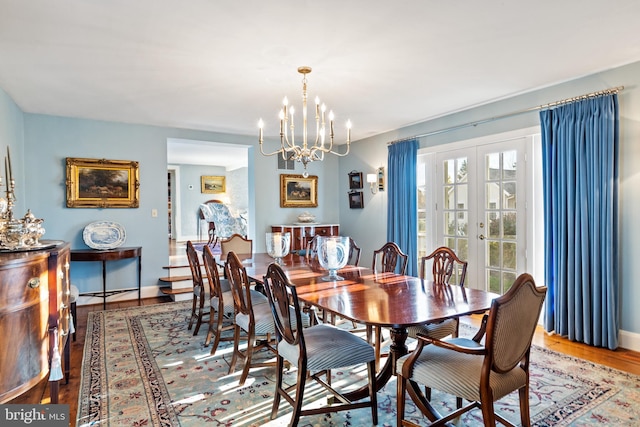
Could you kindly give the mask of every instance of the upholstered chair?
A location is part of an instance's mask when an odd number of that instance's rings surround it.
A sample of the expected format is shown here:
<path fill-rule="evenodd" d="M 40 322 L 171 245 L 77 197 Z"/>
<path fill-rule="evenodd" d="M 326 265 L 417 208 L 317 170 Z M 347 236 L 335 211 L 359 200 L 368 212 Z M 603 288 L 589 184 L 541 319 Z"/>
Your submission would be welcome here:
<path fill-rule="evenodd" d="M 234 234 L 226 239 L 220 240 L 221 251 L 222 255 L 225 255 L 232 251 L 238 254 L 253 254 L 253 249 L 252 240 L 248 239 L 244 236 L 239 234 Z"/>
<path fill-rule="evenodd" d="M 322 323 L 306 328 L 297 327 L 303 323 L 302 312 L 295 287 L 290 283 L 281 267 L 273 262 L 269 267 L 264 281 L 273 319 L 276 327 L 277 344 L 276 393 L 273 402 L 271 418 L 276 418 L 282 396 L 294 407 L 289 426 L 297 426 L 301 416 L 367 407 L 371 407 L 372 424 L 377 424 L 377 409 L 375 363 L 375 355 L 372 346 L 356 335 L 331 325 Z M 367 401 L 353 402 L 348 400 L 331 386 L 331 370 L 349 367 L 363 364 L 367 365 L 369 380 L 368 384 L 370 397 Z M 334 396 L 335 400 L 340 403 L 317 408 L 303 410 L 302 407 L 307 379 L 313 379 L 319 383 Z M 285 360 L 297 368 L 297 382 L 289 387 L 283 386 L 283 374 Z M 360 420 L 355 423 L 361 425 L 370 423 Z M 290 395 L 291 390 L 295 390 L 295 397 Z"/>
<path fill-rule="evenodd" d="M 209 345 L 213 337 L 214 340 L 211 349 L 210 354 L 215 354 L 220 341 L 226 341 L 234 339 L 230 337 L 222 337 L 223 332 L 234 328 L 233 322 L 234 308 L 233 297 L 228 280 L 221 279 L 216 261 L 211 249 L 207 244 L 203 249 L 203 262 L 209 285 L 210 295 L 210 304 L 209 325 L 207 335 L 205 341 L 205 346 Z"/>
<path fill-rule="evenodd" d="M 546 294 L 546 287 L 536 287 L 532 277 L 526 273 L 519 276 L 506 294 L 495 299 L 488 314 L 483 319 L 480 331 L 472 338 L 452 338 L 441 340 L 419 335 L 416 349 L 411 353 L 399 359 L 397 365 L 397 426 L 416 426 L 404 419 L 406 391 L 422 412 L 429 412 L 434 416 L 433 404 L 420 392 L 420 385 L 470 401 L 468 405 L 440 419 L 432 425 L 442 425 L 474 408 L 481 408 L 485 426 L 495 426 L 497 420 L 506 425 L 513 425 L 494 412 L 494 402 L 516 390 L 519 394 L 521 425 L 530 427 L 529 398 L 529 363 L 531 343 Z"/>
<path fill-rule="evenodd" d="M 193 290 L 192 308 L 191 315 L 188 326 L 188 330 L 191 330 L 195 322 L 194 336 L 198 334 L 203 318 L 209 314 L 204 311 L 205 293 L 204 283 L 198 254 L 191 241 L 188 241 L 186 247 L 186 252 L 190 269 L 192 274 Z"/>

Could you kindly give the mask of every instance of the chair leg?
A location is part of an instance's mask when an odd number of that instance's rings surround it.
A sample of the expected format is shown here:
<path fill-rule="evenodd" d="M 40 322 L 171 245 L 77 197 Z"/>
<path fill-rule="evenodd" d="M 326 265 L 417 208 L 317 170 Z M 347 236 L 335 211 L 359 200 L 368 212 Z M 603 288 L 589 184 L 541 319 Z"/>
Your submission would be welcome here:
<path fill-rule="evenodd" d="M 188 326 L 188 330 L 191 330 L 193 325 L 194 317 L 196 317 L 197 301 L 197 297 L 195 293 L 193 298 L 191 315 L 190 320 Z"/>
<path fill-rule="evenodd" d="M 244 354 L 244 365 L 242 373 L 239 382 L 240 387 L 244 384 L 248 376 L 251 365 L 252 356 L 254 351 L 255 340 L 255 336 L 253 332 L 249 333 L 248 332 L 247 347 Z"/>
<path fill-rule="evenodd" d="M 306 369 L 306 362 L 302 368 L 298 367 L 297 381 L 295 393 L 296 393 L 295 400 L 293 407 L 293 412 L 289 427 L 293 427 L 297 426 L 301 415 L 304 392 L 308 371 Z"/>
<path fill-rule="evenodd" d="M 490 391 L 486 392 L 480 392 L 481 399 L 481 409 L 483 417 L 484 425 L 487 427 L 496 427 L 496 418 L 494 410 L 494 405 L 492 393 Z"/>
<path fill-rule="evenodd" d="M 234 347 L 232 359 L 230 363 L 229 371 L 228 374 L 232 374 L 235 370 L 235 366 L 237 362 L 239 352 L 240 330 L 240 326 L 236 325 L 234 327 Z"/>
<path fill-rule="evenodd" d="M 373 361 L 368 363 L 369 389 L 370 402 L 371 406 L 371 410 L 373 425 L 378 425 L 378 420 L 377 403 L 376 370 L 375 361 Z"/>
<path fill-rule="evenodd" d="M 404 419 L 406 396 L 405 390 L 406 386 L 406 380 L 402 375 L 397 375 L 397 413 L 396 426 L 402 426 L 402 422 Z"/>
<path fill-rule="evenodd" d="M 530 427 L 531 425 L 530 417 L 529 398 L 529 385 L 527 384 L 526 386 L 519 389 L 519 397 L 520 407 L 521 423 L 523 427 Z"/>
<path fill-rule="evenodd" d="M 281 356 L 277 356 L 276 369 L 276 383 L 274 399 L 272 407 L 271 418 L 272 420 L 276 418 L 279 407 L 281 396 L 284 391 L 282 388 L 283 373 L 284 367 L 284 360 Z"/>
<path fill-rule="evenodd" d="M 199 299 L 198 309 L 196 319 L 197 317 L 197 323 L 196 321 L 195 329 L 193 335 L 195 336 L 198 334 L 200 327 L 202 323 L 204 306 L 204 299 L 202 295 Z"/>

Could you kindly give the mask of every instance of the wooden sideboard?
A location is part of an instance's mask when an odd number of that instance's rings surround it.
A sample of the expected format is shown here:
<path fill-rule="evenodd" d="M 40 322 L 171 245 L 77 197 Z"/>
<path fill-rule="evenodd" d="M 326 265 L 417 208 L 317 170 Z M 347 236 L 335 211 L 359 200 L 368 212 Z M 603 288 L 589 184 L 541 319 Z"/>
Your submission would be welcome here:
<path fill-rule="evenodd" d="M 306 249 L 308 241 L 316 235 L 327 236 L 335 236 L 339 235 L 339 224 L 301 224 L 283 225 L 271 225 L 271 232 L 291 232 L 291 251 L 297 251 Z"/>
<path fill-rule="evenodd" d="M 69 279 L 70 245 L 64 242 L 51 242 L 52 248 L 34 251 L 0 253 L 0 403 L 6 402 L 18 396 L 36 385 L 49 374 L 56 329 L 58 340 L 58 349 L 64 356 L 63 367 L 68 378 L 69 367 L 69 349 L 67 342 L 69 331 Z M 50 381 L 51 393 L 51 403 L 58 403 L 58 381 Z"/>

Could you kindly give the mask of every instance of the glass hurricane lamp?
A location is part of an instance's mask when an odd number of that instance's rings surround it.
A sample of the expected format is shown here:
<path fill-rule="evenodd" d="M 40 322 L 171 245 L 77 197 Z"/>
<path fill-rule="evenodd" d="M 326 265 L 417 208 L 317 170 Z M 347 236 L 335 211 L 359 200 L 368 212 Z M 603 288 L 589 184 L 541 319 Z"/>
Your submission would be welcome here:
<path fill-rule="evenodd" d="M 266 235 L 266 242 L 267 252 L 269 256 L 273 257 L 276 264 L 282 265 L 282 258 L 289 254 L 290 246 L 290 232 L 283 233 L 277 232 L 267 232 Z"/>
<path fill-rule="evenodd" d="M 320 236 L 318 239 L 318 245 L 317 252 L 318 260 L 321 266 L 329 271 L 329 275 L 322 278 L 325 281 L 335 281 L 344 280 L 344 278 L 337 275 L 337 271 L 342 268 L 347 264 L 349 256 L 349 238 L 342 236 L 332 236 L 328 237 Z"/>

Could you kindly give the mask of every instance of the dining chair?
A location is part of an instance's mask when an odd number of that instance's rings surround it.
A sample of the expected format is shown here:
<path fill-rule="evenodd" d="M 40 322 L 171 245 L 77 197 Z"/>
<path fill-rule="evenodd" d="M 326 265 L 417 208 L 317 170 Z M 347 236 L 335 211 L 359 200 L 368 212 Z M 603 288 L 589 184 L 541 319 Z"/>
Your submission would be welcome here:
<path fill-rule="evenodd" d="M 222 255 L 227 255 L 231 250 L 237 254 L 253 254 L 253 244 L 252 240 L 248 239 L 244 236 L 236 233 L 226 239 L 220 241 Z"/>
<path fill-rule="evenodd" d="M 305 258 L 307 262 L 311 261 L 315 258 L 317 258 L 318 246 L 318 242 L 320 235 L 316 234 L 307 242 L 307 245 L 305 253 Z"/>
<path fill-rule="evenodd" d="M 507 293 L 493 300 L 489 313 L 484 316 L 480 329 L 473 338 L 453 338 L 441 340 L 419 335 L 415 351 L 399 359 L 397 365 L 398 382 L 397 389 L 397 426 L 417 426 L 404 419 L 406 391 L 422 413 L 433 407 L 421 392 L 419 384 L 468 400 L 469 404 L 447 415 L 431 425 L 443 425 L 473 408 L 481 408 L 485 426 L 495 426 L 497 420 L 506 425 L 513 425 L 494 411 L 494 402 L 518 389 L 522 426 L 530 426 L 529 400 L 529 364 L 531 343 L 547 291 L 547 287 L 536 287 L 534 280 L 529 274 L 524 273 L 519 276 Z M 484 345 L 480 342 L 484 337 Z"/>
<path fill-rule="evenodd" d="M 204 283 L 202 275 L 202 271 L 197 251 L 191 241 L 187 241 L 186 250 L 189 266 L 191 271 L 193 286 L 193 294 L 191 315 L 188 326 L 188 330 L 191 330 L 195 322 L 194 336 L 198 334 L 203 318 L 209 314 L 204 311 L 205 293 Z"/>
<path fill-rule="evenodd" d="M 268 302 L 267 297 L 251 288 L 251 284 L 245 269 L 236 253 L 232 251 L 227 254 L 227 260 L 225 264 L 226 275 L 229 281 L 234 303 L 234 347 L 232 359 L 230 363 L 229 374 L 233 373 L 238 359 L 244 359 L 244 366 L 239 382 L 240 387 L 245 383 L 250 367 L 273 366 L 274 363 L 252 363 L 252 355 L 257 351 L 265 348 L 275 353 L 275 348 L 271 345 L 275 332 L 275 328 Z M 247 346 L 244 351 L 239 348 L 243 330 L 246 334 Z"/>
<path fill-rule="evenodd" d="M 408 261 L 408 255 L 404 253 L 395 242 L 387 242 L 379 249 L 373 252 L 372 270 L 376 272 L 405 274 Z M 382 338 L 382 327 L 367 325 L 366 330 L 367 341 L 373 344 L 376 357 L 376 370 L 380 370 L 380 360 L 382 356 L 381 349 L 385 344 Z"/>
<path fill-rule="evenodd" d="M 233 297 L 228 280 L 220 278 L 217 262 L 209 246 L 205 245 L 203 249 L 203 262 L 209 285 L 210 295 L 210 309 L 208 329 L 207 335 L 204 343 L 205 347 L 209 345 L 213 336 L 214 340 L 211 349 L 210 354 L 215 354 L 220 341 L 229 341 L 233 339 L 232 337 L 221 337 L 224 331 L 232 330 L 234 326 L 232 321 L 234 313 L 234 308 Z M 227 324 L 225 325 L 225 319 Z"/>
<path fill-rule="evenodd" d="M 357 266 L 359 265 L 361 249 L 351 237 L 349 237 L 349 256 L 347 264 L 350 265 Z"/>
<path fill-rule="evenodd" d="M 426 268 L 430 259 L 432 262 L 432 279 L 435 285 L 450 285 L 451 279 L 455 271 L 457 280 L 459 286 L 464 286 L 467 268 L 467 262 L 460 259 L 452 249 L 443 246 L 438 248 L 428 255 L 421 258 L 419 274 L 420 278 L 426 279 Z M 454 337 L 458 337 L 459 321 L 457 317 L 439 322 L 429 323 L 408 328 L 409 337 L 415 338 L 418 333 L 437 339 L 441 339 L 450 335 Z"/>
<path fill-rule="evenodd" d="M 271 420 L 277 416 L 280 401 L 283 396 L 293 407 L 293 413 L 288 426 L 297 426 L 301 416 L 370 407 L 373 425 L 377 424 L 377 406 L 375 360 L 374 350 L 370 344 L 353 334 L 332 325 L 322 323 L 306 328 L 297 327 L 303 323 L 302 312 L 295 287 L 290 283 L 281 267 L 273 262 L 268 268 L 264 281 L 268 299 L 276 329 L 277 345 L 276 392 L 273 402 Z M 331 385 L 331 370 L 345 368 L 366 363 L 368 371 L 368 388 L 370 397 L 367 401 L 351 402 Z M 311 409 L 302 409 L 305 387 L 307 379 L 313 379 L 331 393 L 337 403 Z M 297 368 L 297 381 L 289 387 L 283 386 L 283 373 L 285 360 Z M 295 389 L 295 398 L 290 394 Z"/>

